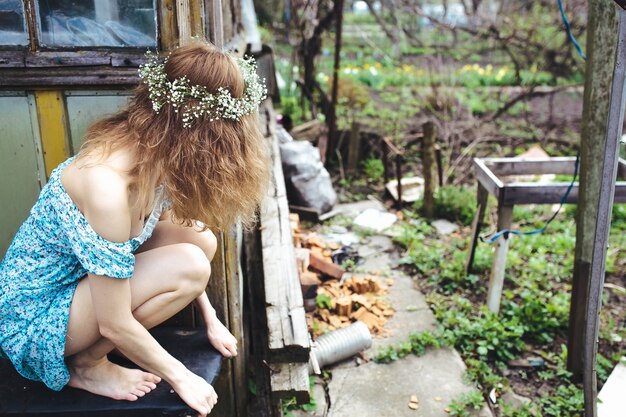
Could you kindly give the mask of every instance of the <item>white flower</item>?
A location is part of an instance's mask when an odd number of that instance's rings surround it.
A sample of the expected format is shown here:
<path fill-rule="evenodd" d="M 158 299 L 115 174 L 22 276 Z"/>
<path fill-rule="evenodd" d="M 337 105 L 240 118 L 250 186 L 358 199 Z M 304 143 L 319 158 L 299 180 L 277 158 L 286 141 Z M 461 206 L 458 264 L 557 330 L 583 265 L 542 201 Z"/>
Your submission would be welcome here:
<path fill-rule="evenodd" d="M 243 116 L 255 112 L 261 101 L 265 99 L 267 92 L 265 85 L 265 80 L 260 80 L 256 70 L 256 64 L 252 58 L 236 58 L 245 84 L 245 89 L 242 97 L 233 97 L 225 87 L 219 87 L 216 94 L 209 93 L 205 86 L 197 85 L 192 85 L 186 77 L 181 77 L 171 82 L 167 80 L 164 68 L 164 63 L 159 63 L 158 58 L 154 53 L 149 52 L 145 54 L 149 61 L 139 67 L 139 75 L 143 82 L 147 84 L 154 111 L 158 113 L 164 104 L 170 104 L 174 107 L 176 114 L 182 108 L 183 127 L 190 127 L 194 120 L 207 115 L 210 121 L 221 119 L 228 119 L 237 120 Z M 200 103 L 194 105 L 189 103 L 190 99 Z"/>

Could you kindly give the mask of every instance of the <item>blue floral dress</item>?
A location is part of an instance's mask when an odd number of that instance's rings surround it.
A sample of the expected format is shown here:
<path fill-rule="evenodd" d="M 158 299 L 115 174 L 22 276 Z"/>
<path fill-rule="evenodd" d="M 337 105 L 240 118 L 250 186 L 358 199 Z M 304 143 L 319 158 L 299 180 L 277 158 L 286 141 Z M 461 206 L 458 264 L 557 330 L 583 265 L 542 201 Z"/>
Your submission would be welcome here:
<path fill-rule="evenodd" d="M 68 383 L 70 376 L 64 360 L 65 339 L 70 306 L 78 281 L 88 273 L 116 278 L 130 278 L 134 270 L 134 251 L 150 236 L 161 214 L 169 206 L 163 186 L 157 188 L 154 207 L 140 235 L 122 243 L 108 241 L 96 233 L 85 219 L 63 187 L 60 180 L 61 171 L 74 159 L 70 158 L 55 169 L 24 224 L 19 229 L 0 266 L 0 358 L 9 358 L 18 372 L 26 378 L 44 382 L 51 389 L 60 390 Z"/>

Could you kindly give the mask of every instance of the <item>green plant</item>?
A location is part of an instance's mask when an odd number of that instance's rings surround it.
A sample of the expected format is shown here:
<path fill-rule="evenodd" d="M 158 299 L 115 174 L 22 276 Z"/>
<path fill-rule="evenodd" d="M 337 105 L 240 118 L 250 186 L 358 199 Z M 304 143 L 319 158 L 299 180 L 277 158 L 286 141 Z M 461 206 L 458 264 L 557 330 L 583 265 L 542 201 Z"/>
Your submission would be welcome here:
<path fill-rule="evenodd" d="M 427 348 L 439 348 L 445 345 L 446 342 L 440 332 L 432 332 L 427 331 L 423 332 L 410 334 L 408 341 L 401 343 L 396 346 L 388 346 L 384 348 L 374 357 L 374 361 L 378 363 L 389 363 L 406 356 L 411 353 L 421 357 L 425 353 Z"/>
<path fill-rule="evenodd" d="M 282 415 L 285 417 L 293 417 L 293 411 L 298 410 L 303 410 L 309 412 L 315 411 L 317 408 L 317 404 L 315 399 L 313 395 L 314 382 L 314 378 L 312 375 L 309 379 L 310 387 L 309 391 L 310 395 L 310 399 L 308 403 L 302 404 L 298 404 L 297 399 L 293 397 L 281 401 Z"/>
<path fill-rule="evenodd" d="M 441 218 L 447 219 L 451 221 L 455 221 L 467 226 L 472 223 L 477 205 L 475 195 L 473 191 L 463 187 L 455 186 L 445 186 L 438 189 L 434 196 L 435 210 L 435 216 Z M 413 208 L 418 211 L 422 210 L 423 200 L 418 200 Z"/>
<path fill-rule="evenodd" d="M 316 297 L 316 304 L 318 308 L 322 309 L 326 308 L 327 309 L 332 309 L 332 301 L 329 295 L 328 295 L 324 293 L 319 293 Z"/>
<path fill-rule="evenodd" d="M 362 164 L 364 173 L 370 182 L 374 183 L 378 183 L 382 180 L 384 173 L 384 166 L 382 160 L 378 158 L 367 158 Z"/>
<path fill-rule="evenodd" d="M 476 411 L 481 409 L 484 403 L 484 399 L 482 395 L 479 391 L 474 391 L 464 394 L 457 398 L 451 401 L 448 407 L 450 416 L 465 417 L 470 417 L 472 412 Z"/>

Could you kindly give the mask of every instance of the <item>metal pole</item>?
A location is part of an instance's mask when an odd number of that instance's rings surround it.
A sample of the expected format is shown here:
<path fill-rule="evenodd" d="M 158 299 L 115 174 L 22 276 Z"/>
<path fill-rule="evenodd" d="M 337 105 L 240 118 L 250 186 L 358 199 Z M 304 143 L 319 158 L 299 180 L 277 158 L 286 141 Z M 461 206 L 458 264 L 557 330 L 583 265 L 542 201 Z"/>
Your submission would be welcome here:
<path fill-rule="evenodd" d="M 344 0 L 337 0 L 336 33 L 333 78 L 330 116 L 328 122 L 329 135 L 328 136 L 328 144 L 326 156 L 326 162 L 328 163 L 334 155 L 337 142 L 337 132 L 336 111 L 338 95 L 338 83 L 340 64 L 340 57 L 342 38 L 342 28 L 343 16 Z M 313 86 L 306 86 L 312 90 Z"/>
<path fill-rule="evenodd" d="M 597 395 L 596 362 L 599 321 L 606 264 L 606 256 L 617 172 L 619 153 L 618 145 L 621 138 L 626 96 L 625 86 L 626 68 L 626 11 L 619 9 L 618 42 L 611 94 L 611 104 L 607 124 L 607 128 L 603 166 L 598 205 L 598 216 L 591 262 L 591 274 L 587 304 L 587 317 L 585 329 L 583 356 L 583 380 L 585 411 L 585 417 L 597 417 Z"/>

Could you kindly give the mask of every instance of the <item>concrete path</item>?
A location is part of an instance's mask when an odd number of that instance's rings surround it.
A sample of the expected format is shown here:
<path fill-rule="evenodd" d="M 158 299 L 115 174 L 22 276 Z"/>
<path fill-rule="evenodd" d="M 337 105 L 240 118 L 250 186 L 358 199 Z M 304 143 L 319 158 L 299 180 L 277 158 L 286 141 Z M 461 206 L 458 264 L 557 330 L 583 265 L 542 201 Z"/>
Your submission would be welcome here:
<path fill-rule="evenodd" d="M 410 417 L 448 417 L 446 410 L 451 400 L 473 388 L 464 384 L 462 377 L 465 365 L 456 351 L 447 349 L 429 350 L 422 358 L 411 355 L 390 364 L 380 364 L 353 359 L 325 369 L 331 374 L 326 382 L 317 376 L 313 395 L 318 405 L 316 412 L 301 412 L 293 413 L 298 417 L 312 416 L 321 417 Z M 377 271 L 387 274 L 381 278 L 393 278 L 394 282 L 386 297 L 396 311 L 385 327 L 390 333 L 388 337 L 374 339 L 372 348 L 365 352 L 365 357 L 372 358 L 384 347 L 406 341 L 411 332 L 433 330 L 436 325 L 436 321 L 425 300 L 424 296 L 416 287 L 411 277 L 404 274 L 397 266 L 399 256 L 389 237 L 377 235 L 362 239 L 357 249 L 366 262 L 357 269 L 366 273 Z M 412 395 L 420 401 L 416 411 L 408 407 Z M 486 407 L 477 415 L 483 417 L 492 416 Z"/>

